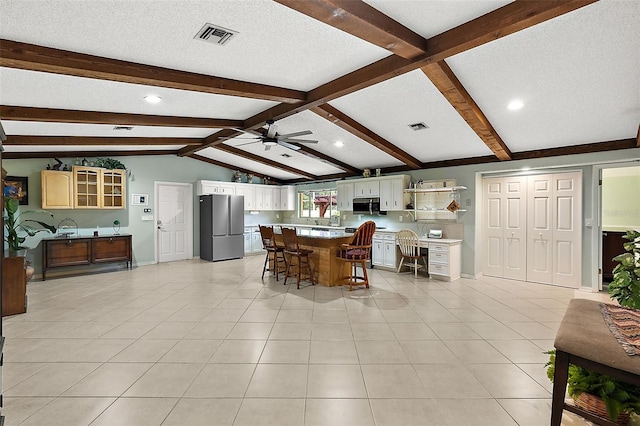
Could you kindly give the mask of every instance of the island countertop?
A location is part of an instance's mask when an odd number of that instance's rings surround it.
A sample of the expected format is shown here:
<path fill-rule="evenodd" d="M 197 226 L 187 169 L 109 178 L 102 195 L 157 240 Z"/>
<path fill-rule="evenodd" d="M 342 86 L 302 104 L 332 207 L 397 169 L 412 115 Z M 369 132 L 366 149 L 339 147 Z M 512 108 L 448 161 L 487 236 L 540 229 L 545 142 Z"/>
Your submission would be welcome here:
<path fill-rule="evenodd" d="M 315 282 L 321 285 L 330 286 L 342 285 L 345 280 L 341 271 L 342 263 L 336 256 L 342 244 L 350 243 L 354 235 L 351 233 L 346 233 L 342 230 L 323 231 L 306 228 L 297 228 L 298 242 L 300 247 L 306 249 L 313 250 L 309 257 L 314 276 Z M 281 239 L 280 228 L 273 229 L 277 239 Z"/>

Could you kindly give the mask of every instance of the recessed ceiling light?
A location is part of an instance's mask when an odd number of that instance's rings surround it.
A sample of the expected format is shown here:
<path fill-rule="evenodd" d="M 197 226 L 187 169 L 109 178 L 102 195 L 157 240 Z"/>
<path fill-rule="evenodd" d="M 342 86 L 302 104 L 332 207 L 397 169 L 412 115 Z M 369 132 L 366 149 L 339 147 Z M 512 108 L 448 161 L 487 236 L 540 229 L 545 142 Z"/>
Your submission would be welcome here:
<path fill-rule="evenodd" d="M 514 111 L 518 110 L 522 108 L 523 108 L 524 104 L 521 100 L 512 100 L 507 106 L 508 109 Z"/>
<path fill-rule="evenodd" d="M 530 167 L 526 166 L 524 168 L 523 166 L 521 170 L 524 171 L 529 171 L 530 169 Z"/>
<path fill-rule="evenodd" d="M 291 155 L 284 153 L 280 155 L 285 158 L 290 158 L 291 156 Z"/>
<path fill-rule="evenodd" d="M 152 104 L 156 104 L 162 101 L 162 98 L 156 95 L 149 95 L 144 97 L 145 101 Z"/>
<path fill-rule="evenodd" d="M 337 147 L 339 147 L 339 148 L 344 146 L 344 143 L 341 141 L 337 141 L 333 144 Z"/>
<path fill-rule="evenodd" d="M 130 131 L 134 128 L 131 126 L 116 126 L 112 129 L 115 131 Z"/>

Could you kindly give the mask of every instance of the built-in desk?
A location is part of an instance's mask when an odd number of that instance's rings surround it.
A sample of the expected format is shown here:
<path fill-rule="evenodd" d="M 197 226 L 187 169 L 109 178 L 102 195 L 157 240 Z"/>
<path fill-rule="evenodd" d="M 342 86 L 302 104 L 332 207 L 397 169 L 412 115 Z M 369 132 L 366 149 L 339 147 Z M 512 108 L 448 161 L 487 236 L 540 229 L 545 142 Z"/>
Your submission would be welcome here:
<path fill-rule="evenodd" d="M 122 235 L 110 235 L 90 237 L 51 238 L 42 240 L 43 252 L 43 266 L 42 270 L 43 280 L 46 280 L 46 270 L 53 268 L 122 262 L 126 262 L 127 269 L 132 267 L 132 235 Z"/>
<path fill-rule="evenodd" d="M 421 237 L 419 241 L 420 246 L 428 249 L 428 271 L 430 276 L 435 279 L 446 281 L 451 281 L 459 279 L 461 275 L 461 250 L 462 240 L 456 239 L 436 239 Z"/>

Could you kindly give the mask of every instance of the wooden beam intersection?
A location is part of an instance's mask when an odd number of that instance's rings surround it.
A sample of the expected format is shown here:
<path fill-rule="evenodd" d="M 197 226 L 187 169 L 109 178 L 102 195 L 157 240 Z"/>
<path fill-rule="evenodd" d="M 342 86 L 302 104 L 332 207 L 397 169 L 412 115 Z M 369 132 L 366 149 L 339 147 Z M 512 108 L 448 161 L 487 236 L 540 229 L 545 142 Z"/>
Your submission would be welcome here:
<path fill-rule="evenodd" d="M 315 180 L 316 176 L 307 172 L 300 170 L 266 158 L 248 152 L 225 144 L 215 145 L 213 148 L 233 154 L 259 163 L 264 164 L 277 169 L 283 170 L 290 173 L 299 175 L 304 177 L 308 180 Z"/>

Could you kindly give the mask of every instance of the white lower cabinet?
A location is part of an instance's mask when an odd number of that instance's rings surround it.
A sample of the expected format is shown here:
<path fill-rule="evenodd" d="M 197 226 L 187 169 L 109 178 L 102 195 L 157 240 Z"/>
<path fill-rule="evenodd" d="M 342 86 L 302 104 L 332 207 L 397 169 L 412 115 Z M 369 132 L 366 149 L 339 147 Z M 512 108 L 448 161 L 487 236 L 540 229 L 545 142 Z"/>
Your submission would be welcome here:
<path fill-rule="evenodd" d="M 430 276 L 435 279 L 446 281 L 451 281 L 459 279 L 461 274 L 461 243 L 428 242 L 428 271 Z"/>
<path fill-rule="evenodd" d="M 372 260 L 372 265 L 392 269 L 397 268 L 397 257 L 396 234 L 393 232 L 376 232 L 373 237 L 372 243 L 373 247 Z"/>
<path fill-rule="evenodd" d="M 245 227 L 243 236 L 244 238 L 244 254 L 246 255 L 263 253 L 264 251 L 260 232 L 258 227 L 254 227 Z"/>

